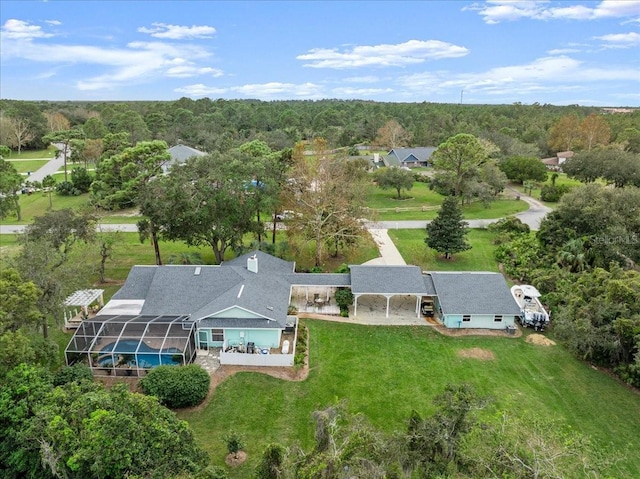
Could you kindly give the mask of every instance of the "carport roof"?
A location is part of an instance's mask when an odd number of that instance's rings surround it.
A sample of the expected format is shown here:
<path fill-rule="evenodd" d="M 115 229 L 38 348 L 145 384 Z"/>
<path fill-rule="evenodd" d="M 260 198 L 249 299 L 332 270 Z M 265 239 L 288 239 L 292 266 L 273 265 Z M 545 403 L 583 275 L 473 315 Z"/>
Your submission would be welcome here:
<path fill-rule="evenodd" d="M 432 295 L 433 293 L 429 292 L 420 268 L 416 266 L 366 265 L 350 265 L 351 285 L 352 292 L 357 295 L 360 294 L 373 294 L 388 295 L 401 294 Z"/>

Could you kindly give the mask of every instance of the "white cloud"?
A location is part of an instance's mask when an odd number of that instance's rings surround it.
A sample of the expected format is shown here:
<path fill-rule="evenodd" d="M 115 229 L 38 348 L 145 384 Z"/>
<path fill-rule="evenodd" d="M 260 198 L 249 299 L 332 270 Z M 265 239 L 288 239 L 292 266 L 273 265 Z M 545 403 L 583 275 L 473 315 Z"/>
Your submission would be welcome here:
<path fill-rule="evenodd" d="M 335 95 L 343 97 L 353 97 L 351 98 L 366 97 L 373 96 L 388 93 L 392 93 L 395 91 L 391 88 L 357 88 L 342 87 L 338 88 L 334 88 L 331 92 Z"/>
<path fill-rule="evenodd" d="M 613 34 L 609 34 L 601 36 L 593 37 L 596 39 L 604 41 L 607 47 L 612 48 L 627 48 L 636 46 L 640 45 L 640 34 L 636 32 L 628 32 L 630 33 Z"/>
<path fill-rule="evenodd" d="M 207 75 L 213 77 L 219 77 L 223 75 L 222 71 L 214 68 L 208 67 L 197 67 L 190 65 L 180 65 L 171 67 L 165 70 L 165 75 L 171 77 L 183 78 L 196 76 Z"/>
<path fill-rule="evenodd" d="M 57 20 L 46 20 L 45 23 L 56 26 L 62 25 L 62 22 L 61 22 Z"/>
<path fill-rule="evenodd" d="M 378 77 L 370 75 L 371 76 L 366 76 L 350 77 L 339 80 L 342 82 L 355 83 L 376 83 L 382 80 Z"/>
<path fill-rule="evenodd" d="M 573 89 L 583 83 L 606 81 L 638 81 L 638 73 L 636 69 L 623 67 L 618 68 L 612 67 L 604 68 L 585 66 L 582 62 L 566 56 L 557 56 L 540 58 L 528 64 L 510 66 L 491 69 L 485 72 L 456 74 L 442 71 L 421 73 L 398 78 L 399 83 L 408 90 L 419 90 L 435 92 L 441 92 L 453 89 L 463 90 L 467 92 L 501 93 L 508 92 L 515 93 L 535 90 L 560 91 L 567 89 Z"/>
<path fill-rule="evenodd" d="M 411 40 L 400 44 L 385 44 L 370 46 L 356 46 L 341 52 L 336 49 L 317 48 L 311 50 L 307 53 L 296 57 L 299 60 L 306 61 L 304 67 L 341 69 L 346 68 L 402 66 L 422 63 L 427 59 L 433 59 L 452 58 L 464 56 L 470 52 L 467 48 L 436 40 L 421 41 L 417 40 Z"/>
<path fill-rule="evenodd" d="M 321 86 L 309 82 L 300 84 L 275 82 L 260 84 L 250 84 L 233 87 L 232 90 L 236 92 L 241 93 L 249 97 L 261 98 L 278 96 L 291 97 L 302 97 L 306 98 L 319 96 L 321 92 Z"/>
<path fill-rule="evenodd" d="M 302 98 L 324 98 L 321 86 L 311 83 L 294 84 L 293 83 L 270 82 L 262 84 L 250 84 L 235 86 L 224 88 L 209 86 L 202 84 L 197 84 L 189 85 L 173 90 L 176 92 L 190 96 L 195 97 L 218 95 L 232 92 L 237 93 L 249 98 L 267 99 L 282 98 L 286 99 L 295 97 Z"/>
<path fill-rule="evenodd" d="M 177 88 L 173 91 L 192 97 L 201 97 L 215 95 L 225 94 L 228 90 L 224 88 L 220 88 L 207 86 L 203 84 L 194 84 L 192 85 L 188 85 L 183 87 Z"/>
<path fill-rule="evenodd" d="M 202 25 L 198 26 L 197 25 L 189 26 L 174 25 L 162 23 L 152 23 L 152 28 L 142 27 L 138 27 L 138 32 L 150 34 L 152 37 L 159 38 L 176 40 L 181 39 L 210 38 L 216 33 L 216 29 L 214 27 Z"/>
<path fill-rule="evenodd" d="M 561 49 L 553 49 L 546 52 L 550 55 L 561 55 L 571 53 L 581 52 L 580 51 L 579 49 L 571 48 L 565 48 Z"/>
<path fill-rule="evenodd" d="M 6 22 L 3 32 L 2 54 L 4 58 L 16 57 L 43 64 L 68 65 L 92 65 L 85 72 L 92 72 L 95 76 L 76 79 L 76 87 L 81 90 L 92 90 L 109 89 L 125 84 L 146 83 L 159 76 L 182 77 L 201 75 L 218 76 L 222 75 L 221 71 L 207 66 L 197 65 L 201 61 L 209 57 L 210 53 L 200 46 L 188 44 L 174 44 L 162 42 L 132 42 L 123 47 L 118 48 L 87 45 L 76 45 L 56 44 L 37 42 L 37 38 L 47 36 L 40 31 L 38 27 L 31 26 L 22 21 Z"/>
<path fill-rule="evenodd" d="M 53 34 L 45 33 L 40 26 L 31 24 L 22 20 L 12 19 L 8 19 L 0 30 L 1 35 L 3 40 L 9 39 L 14 40 L 30 40 L 36 38 L 45 38 L 53 36 Z"/>
<path fill-rule="evenodd" d="M 640 15 L 640 0 L 605 0 L 594 6 L 588 2 L 584 5 L 575 5 L 554 7 L 547 1 L 491 0 L 481 4 L 476 3 L 469 7 L 464 7 L 463 10 L 477 10 L 487 24 L 494 24 L 506 21 L 514 21 L 526 18 L 541 20 L 563 19 L 568 20 L 592 20 L 604 18 L 624 18 L 629 17 L 637 20 Z"/>

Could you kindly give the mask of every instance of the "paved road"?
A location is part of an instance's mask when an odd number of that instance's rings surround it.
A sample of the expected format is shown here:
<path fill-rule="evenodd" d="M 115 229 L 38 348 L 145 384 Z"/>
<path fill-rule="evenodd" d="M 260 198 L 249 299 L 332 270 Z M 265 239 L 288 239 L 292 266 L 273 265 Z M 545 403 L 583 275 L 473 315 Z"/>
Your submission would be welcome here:
<path fill-rule="evenodd" d="M 26 178 L 26 180 L 31 181 L 36 181 L 40 182 L 48 175 L 52 175 L 60 169 L 64 164 L 64 157 L 61 151 L 58 157 L 51 159 L 44 165 L 36 171 Z M 60 150 L 64 149 L 64 145 L 59 144 L 53 144 Z M 68 154 L 69 157 L 70 150 Z"/>

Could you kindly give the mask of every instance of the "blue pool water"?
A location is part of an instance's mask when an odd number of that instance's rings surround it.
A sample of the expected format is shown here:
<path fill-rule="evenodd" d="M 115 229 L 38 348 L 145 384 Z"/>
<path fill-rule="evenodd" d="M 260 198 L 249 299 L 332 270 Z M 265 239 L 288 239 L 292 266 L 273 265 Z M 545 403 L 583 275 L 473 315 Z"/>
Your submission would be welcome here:
<path fill-rule="evenodd" d="M 161 350 L 153 348 L 144 343 L 140 343 L 138 348 L 139 341 L 135 340 L 122 340 L 108 344 L 101 350 L 101 354 L 108 353 L 112 353 L 130 354 L 137 357 L 137 362 L 135 358 L 127 363 L 129 366 L 145 368 L 151 368 L 161 364 L 166 365 L 175 365 L 180 364 L 180 361 L 174 361 L 173 356 L 176 354 L 183 354 L 179 348 L 172 347 Z M 99 358 L 98 362 L 101 366 L 113 362 L 114 358 L 110 355 Z M 137 353 L 132 353 L 137 349 Z"/>

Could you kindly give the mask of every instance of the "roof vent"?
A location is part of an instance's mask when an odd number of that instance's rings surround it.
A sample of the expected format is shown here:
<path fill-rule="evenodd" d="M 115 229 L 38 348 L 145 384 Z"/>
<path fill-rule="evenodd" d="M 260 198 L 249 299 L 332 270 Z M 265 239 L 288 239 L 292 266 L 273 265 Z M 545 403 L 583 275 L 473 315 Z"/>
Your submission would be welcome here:
<path fill-rule="evenodd" d="M 200 275 L 201 271 L 201 266 L 200 268 L 199 266 L 195 268 L 194 275 L 196 275 L 196 276 Z"/>
<path fill-rule="evenodd" d="M 247 258 L 247 267 L 248 271 L 255 273 L 258 273 L 258 261 L 257 254 L 256 256 L 255 254 Z"/>

